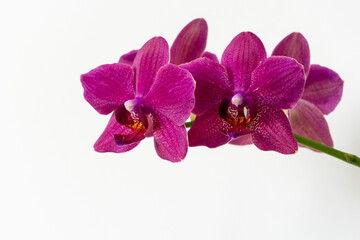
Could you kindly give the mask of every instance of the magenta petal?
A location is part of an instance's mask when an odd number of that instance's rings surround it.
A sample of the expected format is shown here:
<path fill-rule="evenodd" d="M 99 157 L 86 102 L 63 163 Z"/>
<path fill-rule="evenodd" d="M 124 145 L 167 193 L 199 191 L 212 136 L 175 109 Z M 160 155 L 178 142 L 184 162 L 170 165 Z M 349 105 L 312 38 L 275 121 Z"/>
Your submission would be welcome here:
<path fill-rule="evenodd" d="M 219 105 L 215 105 L 208 111 L 204 114 L 196 117 L 194 122 L 188 133 L 189 143 L 190 146 L 206 146 L 210 148 L 214 148 L 228 143 L 231 139 L 227 134 L 228 130 L 232 128 L 230 124 L 229 124 L 223 119 L 219 115 Z"/>
<path fill-rule="evenodd" d="M 134 79 L 133 72 L 130 66 L 123 64 L 116 63 L 114 64 L 108 64 L 100 66 L 92 70 L 88 73 L 81 75 L 81 82 L 83 86 L 84 90 L 84 97 L 99 113 L 104 114 L 108 114 L 115 110 L 118 106 L 127 100 L 134 97 Z"/>
<path fill-rule="evenodd" d="M 126 64 L 132 66 L 134 60 L 137 54 L 138 50 L 133 50 L 125 54 L 120 57 L 119 62 L 120 63 Z"/>
<path fill-rule="evenodd" d="M 193 109 L 195 102 L 194 92 L 195 88 L 195 81 L 188 71 L 172 64 L 168 64 L 162 67 L 161 67 L 157 74 L 152 87 L 147 95 L 144 99 L 144 105 L 149 108 L 165 116 L 178 126 L 183 125 L 185 121 L 189 118 L 192 109 Z"/>
<path fill-rule="evenodd" d="M 178 35 L 175 40 L 171 47 L 170 52 L 171 57 L 170 62 L 177 65 L 184 63 L 189 62 L 201 56 L 204 51 L 206 46 L 207 34 L 208 29 L 206 21 L 201 18 L 197 18 L 199 19 L 195 19 L 186 25 Z"/>
<path fill-rule="evenodd" d="M 252 138 L 250 134 L 246 135 L 244 135 L 230 141 L 230 144 L 239 145 L 248 145 L 252 144 Z"/>
<path fill-rule="evenodd" d="M 216 55 L 210 52 L 206 51 L 205 51 L 202 56 L 203 57 L 207 58 L 217 63 L 219 63 L 219 61 Z"/>
<path fill-rule="evenodd" d="M 134 70 L 135 68 L 136 84 L 136 92 L 137 96 L 145 96 L 148 92 L 152 85 L 155 79 L 156 74 L 160 67 L 168 63 L 169 59 L 169 52 L 168 45 L 165 39 L 161 37 L 154 37 L 145 43 L 143 47 L 139 50 L 134 60 L 133 65 Z"/>
<path fill-rule="evenodd" d="M 298 148 L 297 142 L 292 132 L 289 121 L 284 112 L 280 109 L 265 105 L 258 105 L 258 112 L 256 116 L 251 124 L 251 130 L 253 130 L 252 136 L 252 140 L 254 144 L 260 149 L 266 151 L 272 150 L 284 154 L 291 154 L 296 152 Z"/>
<path fill-rule="evenodd" d="M 298 103 L 295 108 L 289 111 L 290 115 L 290 123 L 294 133 L 295 133 L 323 144 L 333 147 L 333 142 L 330 133 L 328 125 L 322 113 L 316 106 L 309 102 L 301 99 Z"/>
<path fill-rule="evenodd" d="M 304 92 L 302 98 L 314 104 L 321 110 L 323 114 L 328 114 L 334 110 L 338 104 L 341 99 L 343 90 L 343 81 L 337 73 L 325 67 L 318 65 L 311 65 L 309 75 L 306 81 L 305 86 Z"/>
<path fill-rule="evenodd" d="M 115 118 L 115 117 L 114 113 L 111 117 L 109 122 L 107 126 L 102 134 L 99 138 L 94 145 L 94 147 L 95 151 L 100 152 L 113 152 L 117 153 L 126 152 L 136 147 L 139 143 L 139 141 L 136 142 L 128 145 L 119 146 L 119 145 L 115 143 L 115 135 L 120 135 L 124 136 L 133 134 L 133 130 L 130 129 L 125 126 L 118 123 Z"/>
<path fill-rule="evenodd" d="M 235 37 L 230 43 L 225 50 L 222 56 L 221 60 L 221 64 L 223 64 L 232 75 L 231 77 L 233 80 L 235 91 L 239 90 L 246 91 L 250 84 L 251 74 L 256 67 L 263 61 L 266 59 L 266 52 L 264 47 L 260 39 L 254 34 L 250 32 L 242 32 Z"/>
<path fill-rule="evenodd" d="M 201 58 L 193 61 L 189 63 L 179 66 L 189 71 L 193 76 L 196 82 L 195 97 L 196 101 L 195 106 L 192 112 L 197 115 L 203 114 L 211 108 L 215 104 L 220 103 L 223 98 L 227 96 L 231 96 L 232 92 L 232 87 L 227 75 L 227 73 L 223 66 L 207 58 Z"/>
<path fill-rule="evenodd" d="M 303 92 L 305 80 L 305 77 L 302 65 L 292 58 L 286 57 L 270 57 L 259 66 L 253 73 L 250 87 L 248 91 L 249 95 L 257 95 L 255 96 L 267 104 L 276 107 L 286 109 L 295 107 L 296 104 Z"/>
<path fill-rule="evenodd" d="M 301 64 L 304 66 L 305 74 L 308 75 L 310 67 L 310 51 L 308 43 L 304 36 L 300 33 L 299 32 L 295 32 L 290 34 L 281 41 L 275 48 L 272 54 L 274 56 L 286 56 L 291 57 L 295 59 Z"/>
<path fill-rule="evenodd" d="M 188 145 L 186 130 L 185 125 L 178 126 L 173 124 L 170 120 L 160 114 L 156 114 L 154 117 L 154 138 L 155 148 L 159 157 L 172 162 L 178 162 L 184 159 L 187 153 Z"/>

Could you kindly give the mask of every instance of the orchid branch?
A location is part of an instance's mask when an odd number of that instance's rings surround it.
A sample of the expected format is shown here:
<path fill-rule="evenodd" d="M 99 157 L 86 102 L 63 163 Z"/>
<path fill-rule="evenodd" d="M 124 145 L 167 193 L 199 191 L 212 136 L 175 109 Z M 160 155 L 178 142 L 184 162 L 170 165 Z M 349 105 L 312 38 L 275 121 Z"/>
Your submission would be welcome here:
<path fill-rule="evenodd" d="M 360 167 L 360 158 L 355 155 L 344 152 L 341 151 L 322 144 L 320 143 L 307 138 L 299 135 L 298 134 L 294 134 L 295 137 L 298 143 L 313 149 L 324 153 L 334 157 L 342 160 L 350 164 Z M 186 128 L 190 128 L 193 124 L 194 120 L 189 122 L 185 122 L 185 126 Z"/>

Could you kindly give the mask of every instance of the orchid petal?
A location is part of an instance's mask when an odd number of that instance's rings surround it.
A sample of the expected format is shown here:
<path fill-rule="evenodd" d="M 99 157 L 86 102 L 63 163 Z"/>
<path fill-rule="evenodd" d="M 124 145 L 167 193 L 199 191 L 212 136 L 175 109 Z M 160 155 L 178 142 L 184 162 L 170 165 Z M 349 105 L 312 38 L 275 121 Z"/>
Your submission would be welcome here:
<path fill-rule="evenodd" d="M 290 57 L 296 59 L 299 63 L 303 65 L 306 76 L 308 75 L 310 67 L 310 51 L 308 43 L 304 36 L 300 33 L 298 32 L 294 32 L 285 37 L 275 48 L 272 54 L 274 56 L 285 56 Z"/>
<path fill-rule="evenodd" d="M 252 144 L 252 138 L 250 134 L 246 135 L 244 135 L 230 141 L 230 144 L 239 145 L 248 145 Z"/>
<path fill-rule="evenodd" d="M 252 136 L 252 140 L 255 145 L 260 149 L 266 151 L 272 150 L 284 154 L 291 154 L 296 152 L 298 148 L 297 142 L 292 132 L 289 121 L 284 112 L 280 109 L 272 107 L 267 105 L 259 104 L 257 107 L 257 115 L 253 120 L 251 124 Z"/>
<path fill-rule="evenodd" d="M 219 63 L 218 57 L 213 53 L 206 51 L 205 51 L 202 56 L 203 57 L 207 58 L 217 63 Z"/>
<path fill-rule="evenodd" d="M 173 162 L 178 162 L 184 159 L 187 153 L 188 145 L 186 130 L 185 125 L 178 126 L 173 124 L 172 121 L 160 114 L 156 114 L 154 117 L 154 142 L 156 151 L 159 156 L 164 159 Z"/>
<path fill-rule="evenodd" d="M 195 103 L 194 91 L 195 89 L 195 82 L 188 71 L 172 64 L 168 64 L 162 67 L 161 67 L 157 74 L 152 87 L 147 95 L 144 99 L 144 105 L 149 108 L 165 116 L 175 124 L 179 126 L 184 124 L 184 123 L 189 117 Z"/>
<path fill-rule="evenodd" d="M 328 125 L 322 113 L 316 106 L 309 102 L 305 100 L 301 99 L 298 103 L 295 108 L 289 111 L 290 115 L 290 122 L 293 132 L 302 136 L 329 146 L 333 148 L 333 142 L 330 133 Z"/>
<path fill-rule="evenodd" d="M 196 81 L 195 98 L 196 99 L 195 106 L 192 112 L 197 115 L 202 115 L 207 111 L 215 104 L 220 103 L 222 99 L 226 96 L 231 96 L 232 92 L 232 88 L 231 84 L 228 79 L 227 73 L 223 66 L 207 58 L 201 58 L 193 61 L 189 63 L 179 66 L 189 71 L 192 75 Z"/>
<path fill-rule="evenodd" d="M 230 43 L 225 50 L 222 56 L 221 60 L 221 64 L 225 66 L 229 72 L 230 77 L 233 79 L 234 87 L 235 91 L 239 90 L 246 91 L 250 84 L 251 74 L 256 67 L 263 61 L 266 59 L 266 52 L 264 47 L 260 39 L 254 34 L 250 32 L 242 32 L 235 37 Z"/>
<path fill-rule="evenodd" d="M 206 21 L 201 18 L 197 18 L 199 19 L 195 19 L 186 25 L 178 35 L 171 47 L 170 52 L 171 57 L 170 62 L 177 65 L 184 63 L 189 62 L 201 56 L 205 49 L 206 45 L 207 35 L 208 29 Z"/>
<path fill-rule="evenodd" d="M 155 79 L 156 74 L 160 68 L 162 66 L 168 63 L 169 59 L 169 52 L 168 45 L 165 39 L 161 37 L 154 37 L 145 43 L 143 47 L 139 50 L 135 58 L 133 63 L 133 67 L 135 71 L 136 79 L 136 92 L 137 96 L 145 96 L 148 92 L 152 85 Z"/>
<path fill-rule="evenodd" d="M 115 135 L 132 135 L 134 131 L 130 129 L 125 126 L 118 123 L 115 118 L 115 114 L 114 113 L 111 117 L 109 122 L 107 126 L 104 131 L 94 145 L 94 147 L 95 151 L 100 152 L 113 152 L 117 153 L 126 152 L 136 147 L 140 142 L 140 141 L 135 142 L 127 145 L 123 145 L 121 146 L 115 143 Z"/>
<path fill-rule="evenodd" d="M 128 99 L 134 98 L 134 79 L 133 72 L 130 66 L 123 64 L 116 63 L 114 64 L 110 64 L 102 65 L 96 68 L 85 74 L 81 75 L 81 82 L 83 86 L 84 90 L 84 97 L 94 108 L 97 111 L 101 114 L 108 114 L 115 110 L 117 107 Z"/>
<path fill-rule="evenodd" d="M 259 67 L 255 69 L 252 75 L 251 84 L 248 93 L 255 96 L 265 103 L 275 107 L 286 109 L 295 107 L 296 104 L 303 92 L 305 80 L 305 77 L 302 65 L 292 58 L 286 57 L 277 57 L 271 57 L 262 63 Z"/>
<path fill-rule="evenodd" d="M 132 66 L 134 60 L 139 50 L 133 50 L 125 54 L 120 57 L 119 62 L 120 63 L 126 64 Z"/>
<path fill-rule="evenodd" d="M 219 105 L 215 105 L 209 110 L 205 114 L 196 117 L 194 122 L 188 133 L 189 143 L 190 146 L 206 146 L 210 148 L 214 148 L 228 143 L 231 139 L 227 134 L 228 130 L 232 128 L 232 126 L 219 116 Z"/>
<path fill-rule="evenodd" d="M 328 68 L 318 65 L 311 65 L 309 75 L 306 81 L 305 86 L 304 92 L 302 98 L 312 103 L 316 106 L 321 110 L 323 114 L 328 114 L 332 112 L 336 107 L 341 99 L 343 90 L 343 81 L 336 72 Z"/>

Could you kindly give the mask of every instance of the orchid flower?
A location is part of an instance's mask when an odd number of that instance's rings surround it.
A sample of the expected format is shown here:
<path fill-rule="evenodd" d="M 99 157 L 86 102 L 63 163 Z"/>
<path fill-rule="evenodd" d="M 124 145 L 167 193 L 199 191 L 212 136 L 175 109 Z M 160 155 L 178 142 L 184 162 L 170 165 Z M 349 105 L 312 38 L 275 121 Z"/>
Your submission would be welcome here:
<path fill-rule="evenodd" d="M 297 104 L 295 108 L 289 111 L 290 122 L 294 133 L 298 134 L 331 147 L 333 147 L 333 141 L 330 134 L 329 128 L 324 116 L 332 112 L 336 107 L 341 99 L 343 90 L 343 81 L 336 72 L 328 68 L 318 65 L 310 65 L 310 52 L 308 42 L 301 33 L 292 33 L 284 38 L 275 48 L 272 55 L 275 56 L 287 56 L 295 59 L 304 66 L 306 77 L 306 81 L 303 95 Z"/>
<path fill-rule="evenodd" d="M 167 42 L 162 37 L 156 37 L 149 40 L 137 53 L 131 66 L 122 63 L 108 64 L 100 66 L 81 76 L 81 80 L 84 90 L 84 97 L 99 114 L 113 114 L 106 128 L 94 145 L 94 149 L 98 152 L 125 152 L 134 148 L 146 137 L 154 136 L 155 149 L 161 158 L 174 162 L 181 161 L 186 155 L 188 146 L 186 130 L 184 124 L 194 106 L 194 95 L 195 83 L 190 73 L 173 64 L 169 64 L 169 48 Z"/>
<path fill-rule="evenodd" d="M 193 20 L 184 27 L 178 35 L 175 40 L 170 49 L 170 63 L 178 65 L 188 62 L 200 57 L 206 57 L 214 61 L 219 62 L 215 54 L 208 52 L 204 52 L 206 45 L 207 39 L 208 27 L 206 21 L 202 18 L 198 18 Z M 130 65 L 132 65 L 138 50 L 133 50 L 128 53 L 121 56 L 118 63 L 124 63 Z"/>
<path fill-rule="evenodd" d="M 241 136 L 247 135 L 251 136 L 252 142 L 261 150 L 271 150 L 286 154 L 290 154 L 297 151 L 298 146 L 293 134 L 287 117 L 282 109 L 294 108 L 302 93 L 304 86 L 305 76 L 303 66 L 293 59 L 286 57 L 273 57 L 267 58 L 264 46 L 257 36 L 249 32 L 243 32 L 236 36 L 227 47 L 222 55 L 221 64 L 217 63 L 206 58 L 200 58 L 181 66 L 192 74 L 196 82 L 195 98 L 196 102 L 192 112 L 197 115 L 193 124 L 188 133 L 190 146 L 198 146 L 203 145 L 211 148 L 215 148 Z"/>
<path fill-rule="evenodd" d="M 303 94 L 301 98 L 294 109 L 289 110 L 290 123 L 294 133 L 321 143 L 328 146 L 333 147 L 333 141 L 331 137 L 328 125 L 324 116 L 330 113 L 335 109 L 342 97 L 343 85 L 343 81 L 336 72 L 323 66 L 310 64 L 310 52 L 308 42 L 302 34 L 294 32 L 283 39 L 275 48 L 272 54 L 274 56 L 287 56 L 295 59 L 304 66 L 306 81 Z M 244 136 L 230 142 L 233 144 L 240 145 L 252 144 L 251 140 L 248 136 Z"/>

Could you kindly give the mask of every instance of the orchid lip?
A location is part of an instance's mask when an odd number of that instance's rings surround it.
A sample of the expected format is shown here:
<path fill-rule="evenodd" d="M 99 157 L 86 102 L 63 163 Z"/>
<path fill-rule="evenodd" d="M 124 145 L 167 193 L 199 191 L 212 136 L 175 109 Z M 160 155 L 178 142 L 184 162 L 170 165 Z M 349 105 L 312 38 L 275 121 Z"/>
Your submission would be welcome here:
<path fill-rule="evenodd" d="M 248 107 L 241 94 L 236 94 L 232 99 L 226 98 L 220 103 L 219 109 L 219 113 L 220 117 L 224 119 L 227 123 L 231 125 L 232 127 L 226 134 L 233 139 L 243 135 L 250 134 L 252 131 L 248 128 L 252 120 L 248 113 Z"/>

